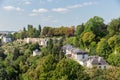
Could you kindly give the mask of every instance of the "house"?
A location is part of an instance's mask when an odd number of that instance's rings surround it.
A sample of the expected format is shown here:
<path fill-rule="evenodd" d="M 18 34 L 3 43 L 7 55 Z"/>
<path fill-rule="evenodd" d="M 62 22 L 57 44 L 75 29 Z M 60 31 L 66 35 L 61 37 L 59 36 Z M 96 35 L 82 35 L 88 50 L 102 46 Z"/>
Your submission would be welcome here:
<path fill-rule="evenodd" d="M 72 58 L 78 62 L 82 65 L 84 66 L 84 61 L 87 60 L 88 56 L 87 52 L 84 51 L 79 49 L 80 48 L 76 48 L 69 44 L 67 44 L 62 47 L 63 51 L 67 57 Z"/>
<path fill-rule="evenodd" d="M 47 41 L 48 43 L 49 38 L 26 38 L 23 40 L 27 43 L 37 43 L 41 46 L 47 46 Z"/>
<path fill-rule="evenodd" d="M 72 56 L 71 50 L 75 47 L 71 46 L 73 45 L 67 44 L 62 47 L 63 51 L 66 55 L 71 54 Z"/>
<path fill-rule="evenodd" d="M 47 42 L 50 40 L 47 38 L 43 38 L 45 39 L 41 39 L 39 43 L 40 46 L 47 46 Z"/>
<path fill-rule="evenodd" d="M 73 46 L 69 44 L 67 44 L 62 47 L 63 51 L 65 54 L 67 58 L 72 58 L 76 61 L 81 65 L 89 68 L 93 68 L 94 66 L 98 68 L 105 69 L 109 68 L 109 66 L 107 62 L 101 57 L 97 56 L 88 56 L 88 53 L 87 52 L 82 50 L 78 48 L 76 48 Z"/>
<path fill-rule="evenodd" d="M 67 44 L 62 47 L 63 51 L 65 54 L 65 55 L 69 55 L 67 54 L 72 55 L 70 56 L 74 58 L 74 59 L 82 61 L 87 59 L 88 57 L 87 51 L 86 53 L 85 51 L 78 49 L 80 48 L 75 48 L 75 47 L 69 44 Z"/>
<path fill-rule="evenodd" d="M 33 51 L 33 56 L 36 56 L 41 54 L 41 52 L 37 49 Z"/>
<path fill-rule="evenodd" d="M 74 59 L 82 61 L 87 59 L 88 57 L 87 51 L 86 53 L 85 51 L 78 49 L 80 48 L 73 48 L 71 52 L 72 52 L 72 57 L 73 55 Z"/>
<path fill-rule="evenodd" d="M 101 57 L 97 56 L 89 56 L 87 62 L 86 60 L 87 65 L 85 65 L 89 68 L 91 68 L 96 67 L 101 69 L 105 69 L 109 68 L 109 66 L 107 62 Z"/>
<path fill-rule="evenodd" d="M 11 37 L 5 36 L 3 36 L 2 40 L 4 43 L 8 43 L 12 41 Z"/>

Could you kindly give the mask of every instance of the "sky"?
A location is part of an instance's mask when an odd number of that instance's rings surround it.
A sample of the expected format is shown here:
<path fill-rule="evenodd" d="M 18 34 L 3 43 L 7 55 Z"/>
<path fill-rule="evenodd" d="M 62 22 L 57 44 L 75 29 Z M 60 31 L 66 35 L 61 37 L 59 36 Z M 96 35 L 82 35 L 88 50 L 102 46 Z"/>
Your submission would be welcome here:
<path fill-rule="evenodd" d="M 104 19 L 104 23 L 108 24 L 111 20 L 111 19 L 118 18 L 120 17 L 120 0 L 0 0 L 0 31 L 18 31 L 24 27 L 27 27 L 28 24 L 32 24 L 33 26 L 37 28 L 39 24 L 43 27 L 46 26 L 58 27 L 63 26 L 74 26 L 78 25 L 82 23 L 86 23 L 89 19 L 95 16 L 98 16 L 103 18 Z"/>

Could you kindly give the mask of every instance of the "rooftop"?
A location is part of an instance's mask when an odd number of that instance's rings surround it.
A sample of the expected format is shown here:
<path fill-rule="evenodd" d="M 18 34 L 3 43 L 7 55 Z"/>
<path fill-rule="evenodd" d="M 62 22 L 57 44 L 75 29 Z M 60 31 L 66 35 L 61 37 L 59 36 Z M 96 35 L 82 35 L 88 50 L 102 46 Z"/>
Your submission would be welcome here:
<path fill-rule="evenodd" d="M 96 65 L 108 65 L 108 64 L 102 57 L 96 56 L 89 56 L 88 59 L 91 63 L 91 64 Z"/>
<path fill-rule="evenodd" d="M 76 48 L 73 46 L 69 44 L 67 44 L 63 46 L 62 49 L 65 50 L 66 50 L 66 49 L 71 51 L 72 53 L 77 54 L 86 54 L 88 53 L 78 48 Z"/>

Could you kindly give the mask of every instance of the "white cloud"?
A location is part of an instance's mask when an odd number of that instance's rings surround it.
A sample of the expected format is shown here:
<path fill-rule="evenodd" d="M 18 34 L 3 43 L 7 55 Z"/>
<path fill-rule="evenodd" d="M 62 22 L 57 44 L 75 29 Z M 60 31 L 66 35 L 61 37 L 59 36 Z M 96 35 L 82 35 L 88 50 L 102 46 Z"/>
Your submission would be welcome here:
<path fill-rule="evenodd" d="M 14 9 L 17 11 L 23 11 L 25 10 L 19 7 L 18 7 Z"/>
<path fill-rule="evenodd" d="M 83 5 L 79 4 L 75 4 L 77 5 L 73 5 L 66 8 L 72 9 L 75 8 L 83 7 Z"/>
<path fill-rule="evenodd" d="M 39 0 L 40 4 L 45 4 L 49 2 L 53 2 L 53 0 Z"/>
<path fill-rule="evenodd" d="M 28 5 L 32 3 L 29 1 L 24 1 L 24 4 Z"/>
<path fill-rule="evenodd" d="M 4 6 L 3 9 L 9 11 L 14 10 L 14 7 L 12 6 Z"/>
<path fill-rule="evenodd" d="M 41 9 L 33 9 L 32 12 L 37 13 L 44 13 L 48 12 L 48 10 L 43 8 L 39 8 Z"/>
<path fill-rule="evenodd" d="M 87 6 L 94 5 L 97 3 L 95 2 L 85 2 L 83 3 L 77 4 L 65 7 L 61 8 L 53 8 L 52 11 L 59 12 L 66 12 L 70 10 L 71 9 L 79 8 Z"/>
<path fill-rule="evenodd" d="M 29 16 L 37 16 L 37 14 L 35 13 L 30 13 Z"/>
<path fill-rule="evenodd" d="M 66 8 L 55 8 L 53 9 L 52 10 L 52 11 L 59 12 L 65 12 L 69 10 Z"/>
<path fill-rule="evenodd" d="M 85 7 L 86 6 L 95 5 L 97 3 L 95 2 L 84 2 L 84 3 L 73 5 L 66 7 L 70 9 Z"/>
<path fill-rule="evenodd" d="M 23 11 L 25 10 L 19 7 L 9 6 L 4 6 L 3 9 L 7 11 Z"/>

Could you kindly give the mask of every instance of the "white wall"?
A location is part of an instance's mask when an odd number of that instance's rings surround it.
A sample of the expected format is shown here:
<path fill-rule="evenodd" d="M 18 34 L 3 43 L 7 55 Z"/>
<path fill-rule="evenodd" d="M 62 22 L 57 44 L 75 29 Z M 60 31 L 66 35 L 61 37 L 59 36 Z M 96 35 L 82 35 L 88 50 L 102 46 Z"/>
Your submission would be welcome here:
<path fill-rule="evenodd" d="M 66 54 L 71 54 L 71 51 L 67 50 L 66 49 Z"/>
<path fill-rule="evenodd" d="M 93 66 L 90 61 L 87 61 L 87 63 L 86 67 L 90 68 L 94 67 Z"/>
<path fill-rule="evenodd" d="M 9 38 L 3 37 L 3 42 L 7 43 L 12 41 L 11 38 Z"/>
<path fill-rule="evenodd" d="M 40 55 L 40 52 L 33 51 L 33 56 Z"/>
<path fill-rule="evenodd" d="M 95 66 L 100 69 L 108 69 L 109 67 L 109 65 L 92 65 L 90 61 L 87 61 L 87 63 L 86 67 L 90 68 L 94 68 L 92 67 Z M 100 67 L 99 68 L 99 66 L 100 66 Z"/>
<path fill-rule="evenodd" d="M 78 60 L 86 60 L 88 58 L 88 54 L 74 54 L 74 58 Z M 84 59 L 83 57 L 84 55 Z"/>
<path fill-rule="evenodd" d="M 110 67 L 107 65 L 97 65 L 97 68 L 104 69 L 108 69 Z M 100 66 L 100 67 L 99 68 L 99 66 Z"/>

